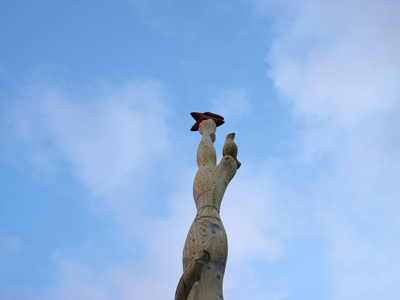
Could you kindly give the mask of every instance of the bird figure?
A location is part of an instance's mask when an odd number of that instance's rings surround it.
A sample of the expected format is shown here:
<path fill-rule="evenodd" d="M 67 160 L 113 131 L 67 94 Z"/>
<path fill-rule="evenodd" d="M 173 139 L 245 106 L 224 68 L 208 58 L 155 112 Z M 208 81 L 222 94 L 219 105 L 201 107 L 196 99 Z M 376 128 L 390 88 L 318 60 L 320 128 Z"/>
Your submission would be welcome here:
<path fill-rule="evenodd" d="M 227 135 L 223 148 L 222 152 L 224 157 L 225 156 L 228 155 L 232 157 L 236 160 L 237 165 L 237 169 L 239 169 L 241 165 L 241 164 L 237 159 L 238 148 L 235 142 L 234 143 L 235 133 L 231 133 Z"/>
<path fill-rule="evenodd" d="M 222 125 L 223 123 L 224 125 L 224 119 L 222 116 L 212 113 L 208 112 L 202 113 L 194 112 L 190 112 L 191 116 L 196 120 L 196 123 L 194 124 L 190 130 L 193 131 L 198 131 L 200 123 L 204 120 L 211 119 L 215 122 L 217 127 Z"/>

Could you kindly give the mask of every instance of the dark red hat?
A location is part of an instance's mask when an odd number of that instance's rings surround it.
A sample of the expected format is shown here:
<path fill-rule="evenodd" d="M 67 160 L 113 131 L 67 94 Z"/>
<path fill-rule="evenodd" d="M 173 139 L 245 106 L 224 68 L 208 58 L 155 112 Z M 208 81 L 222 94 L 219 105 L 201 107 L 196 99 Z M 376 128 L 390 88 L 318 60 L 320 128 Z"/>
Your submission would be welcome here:
<path fill-rule="evenodd" d="M 194 124 L 190 130 L 193 131 L 198 131 L 200 123 L 204 120 L 211 119 L 215 122 L 217 127 L 222 125 L 223 123 L 224 125 L 224 119 L 222 116 L 212 113 L 208 112 L 202 113 L 194 112 L 190 112 L 191 116 L 196 120 L 196 123 Z"/>

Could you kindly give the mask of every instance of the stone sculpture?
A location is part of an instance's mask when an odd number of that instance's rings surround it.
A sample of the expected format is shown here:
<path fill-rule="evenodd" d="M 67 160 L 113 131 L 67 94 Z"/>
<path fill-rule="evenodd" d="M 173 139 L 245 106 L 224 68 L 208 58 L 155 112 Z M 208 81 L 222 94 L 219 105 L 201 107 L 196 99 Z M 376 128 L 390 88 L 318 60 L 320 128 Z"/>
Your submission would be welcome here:
<path fill-rule="evenodd" d="M 213 144 L 216 138 L 215 134 L 217 125 L 214 120 L 218 115 L 209 113 L 210 119 L 203 113 L 200 122 L 193 116 L 199 124 L 199 131 L 202 136 L 197 153 L 197 163 L 199 168 L 194 179 L 193 192 L 197 213 L 189 231 L 183 251 L 183 274 L 178 285 L 175 296 L 175 300 L 219 300 L 223 299 L 222 285 L 227 258 L 227 236 L 219 214 L 221 202 L 225 191 L 229 183 L 234 176 L 240 164 L 237 160 L 237 147 L 233 140 L 235 136 L 234 132 L 228 135 L 223 150 L 223 158 L 216 166 L 216 152 Z"/>

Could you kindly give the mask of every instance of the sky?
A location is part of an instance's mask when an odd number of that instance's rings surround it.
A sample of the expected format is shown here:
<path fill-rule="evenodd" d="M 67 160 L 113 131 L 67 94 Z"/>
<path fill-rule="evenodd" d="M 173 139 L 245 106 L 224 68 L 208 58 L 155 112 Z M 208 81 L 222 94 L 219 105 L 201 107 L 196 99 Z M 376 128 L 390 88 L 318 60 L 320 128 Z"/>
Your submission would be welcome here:
<path fill-rule="evenodd" d="M 187 233 L 196 213 L 192 192 L 193 180 L 197 170 L 196 153 L 201 135 L 189 130 L 194 122 L 189 113 L 210 111 L 224 116 L 226 123 L 217 129 L 215 147 L 220 161 L 225 135 L 234 131 L 242 165 L 228 187 L 221 206 L 221 217 L 228 235 L 228 258 L 224 281 L 224 297 L 228 300 L 297 300 L 308 299 L 347 300 L 396 300 L 400 292 L 400 150 L 400 2 L 396 0 L 206 0 L 202 1 L 154 0 L 48 1 L 0 0 L 0 300 L 97 299 L 173 299 L 182 271 L 182 252 Z"/>

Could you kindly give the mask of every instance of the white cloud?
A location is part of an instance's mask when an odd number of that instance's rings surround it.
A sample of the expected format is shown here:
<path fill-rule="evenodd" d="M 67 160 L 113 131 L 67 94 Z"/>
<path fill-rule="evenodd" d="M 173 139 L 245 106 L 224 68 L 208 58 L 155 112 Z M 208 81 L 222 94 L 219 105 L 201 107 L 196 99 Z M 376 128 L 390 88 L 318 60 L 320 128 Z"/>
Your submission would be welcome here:
<path fill-rule="evenodd" d="M 225 119 L 230 119 L 249 116 L 252 112 L 252 108 L 249 100 L 244 89 L 240 88 L 223 88 L 216 91 L 214 97 L 212 101 L 212 111 L 222 115 Z"/>
<path fill-rule="evenodd" d="M 104 84 L 76 93 L 51 85 L 36 84 L 25 89 L 23 96 L 12 104 L 6 113 L 8 124 L 19 143 L 25 146 L 28 154 L 39 157 L 55 168 L 60 161 L 66 161 L 89 190 L 103 203 L 106 210 L 119 224 L 116 241 L 121 234 L 132 242 L 126 246 L 132 248 L 132 257 L 118 259 L 95 266 L 84 259 L 99 251 L 96 244 L 84 242 L 82 249 L 83 255 L 76 255 L 63 249 L 57 249 L 56 263 L 61 274 L 55 286 L 42 291 L 41 299 L 66 299 L 72 296 L 81 299 L 114 299 L 116 294 L 121 299 L 137 299 L 172 298 L 182 272 L 181 255 L 187 232 L 195 215 L 195 207 L 192 195 L 192 185 L 196 170 L 175 163 L 179 159 L 172 156 L 173 143 L 169 138 L 168 124 L 164 113 L 166 95 L 162 84 L 152 81 L 133 81 L 114 87 Z M 275 182 L 273 174 L 269 173 L 274 167 L 261 163 L 257 165 L 243 162 L 243 166 L 228 188 L 222 207 L 222 217 L 228 233 L 230 247 L 225 292 L 235 300 L 247 294 L 248 286 L 252 287 L 254 298 L 261 294 L 266 299 L 284 299 L 287 292 L 280 290 L 262 292 L 264 283 L 259 277 L 262 270 L 253 267 L 253 263 L 260 265 L 278 260 L 285 254 L 286 245 L 301 222 L 296 211 L 289 217 L 284 211 L 287 207 L 281 204 L 281 185 Z M 163 160 L 169 160 L 174 166 L 174 177 L 169 179 L 172 192 L 164 192 L 158 180 L 159 168 L 169 165 Z M 146 192 L 163 199 L 153 205 L 164 205 L 168 211 L 161 218 L 147 213 L 149 197 Z M 243 91 L 238 91 L 237 107 L 248 105 Z M 159 287 L 150 294 L 148 290 L 155 286 Z M 232 91 L 225 91 L 221 94 L 229 96 Z M 135 251 L 136 245 L 140 245 L 141 251 Z M 30 152 L 33 146 L 36 150 L 34 155 Z M 195 153 L 193 153 L 193 166 L 195 166 Z"/>
<path fill-rule="evenodd" d="M 140 247 L 145 249 L 145 252 L 135 251 L 136 244 L 129 242 L 124 246 L 131 255 L 122 257 L 114 257 L 110 260 L 93 262 L 87 261 L 87 257 L 98 256 L 100 251 L 95 243 L 86 243 L 79 249 L 75 249 L 76 255 L 59 250 L 53 256 L 59 275 L 55 285 L 34 294 L 41 296 L 34 298 L 39 300 L 52 299 L 68 299 L 72 297 L 79 299 L 155 299 L 173 298 L 182 272 L 182 264 L 181 257 L 187 232 L 196 213 L 191 191 L 192 178 L 187 174 L 180 174 L 176 181 L 181 183 L 176 186 L 175 192 L 166 199 L 171 205 L 171 215 L 167 218 L 156 218 L 150 216 L 138 224 L 137 240 Z M 110 245 L 108 251 L 112 251 L 113 245 Z"/>
<path fill-rule="evenodd" d="M 228 235 L 229 251 L 227 269 L 225 276 L 225 290 L 227 299 L 289 299 L 291 287 L 287 283 L 274 285 L 280 281 L 285 280 L 279 275 L 266 278 L 271 272 L 271 266 L 276 265 L 285 260 L 292 250 L 292 245 L 307 226 L 305 219 L 310 216 L 302 213 L 302 206 L 310 203 L 308 202 L 299 203 L 297 197 L 290 192 L 290 188 L 284 181 L 278 180 L 279 165 L 272 161 L 259 161 L 258 163 L 250 161 L 242 161 L 242 165 L 226 191 L 221 208 L 221 216 Z"/>
<path fill-rule="evenodd" d="M 400 90 L 398 86 L 398 78 L 400 78 L 400 60 L 398 54 L 400 50 L 400 40 L 397 34 L 400 28 L 400 22 L 395 12 L 400 10 L 398 1 L 327 1 L 323 3 L 311 1 L 296 1 L 298 9 L 291 20 L 280 28 L 279 36 L 274 42 L 267 59 L 271 65 L 270 74 L 276 86 L 293 105 L 298 113 L 306 114 L 342 125 L 349 126 L 380 110 L 390 109 L 400 97 Z"/>
<path fill-rule="evenodd" d="M 302 126 L 302 143 L 298 147 L 297 159 L 305 161 L 318 175 L 315 180 L 310 178 L 307 188 L 318 202 L 317 219 L 322 232 L 329 244 L 329 262 L 332 279 L 332 299 L 395 299 L 395 294 L 399 292 L 397 285 L 400 276 L 398 265 L 400 242 L 394 237 L 400 234 L 398 217 L 400 193 L 398 185 L 400 179 L 398 155 L 400 148 L 398 116 L 400 112 L 400 91 L 398 83 L 400 79 L 400 40 L 398 36 L 400 21 L 395 12 L 400 10 L 399 1 L 305 1 L 295 1 L 291 9 L 280 6 L 284 11 L 282 15 L 288 17 L 276 21 L 277 35 L 268 54 L 269 75 L 285 101 L 292 107 L 297 120 Z M 255 1 L 255 7 L 265 7 L 261 1 Z"/>
<path fill-rule="evenodd" d="M 133 238 L 146 252 L 140 258 L 122 259 L 95 267 L 81 257 L 90 257 L 90 251 L 96 251 L 96 245 L 85 242 L 80 251 L 87 254 L 77 256 L 57 249 L 56 262 L 61 273 L 58 283 L 54 287 L 43 292 L 40 299 L 66 299 L 71 296 L 81 299 L 113 299 L 117 294 L 119 299 L 147 299 L 172 297 L 182 272 L 181 255 L 187 232 L 195 215 L 195 207 L 192 195 L 192 185 L 196 170 L 175 164 L 179 159 L 172 156 L 172 143 L 169 138 L 165 101 L 167 97 L 163 84 L 152 80 L 130 81 L 117 87 L 102 83 L 79 92 L 64 89 L 54 84 L 37 83 L 25 88 L 21 97 L 10 104 L 4 115 L 9 131 L 8 141 L 16 142 L 24 148 L 35 169 L 45 172 L 58 168 L 58 164 L 67 162 L 81 181 L 100 201 L 120 226 L 121 233 L 129 239 Z M 226 196 L 230 202 L 225 213 L 226 219 L 232 231 L 231 244 L 232 270 L 237 270 L 249 260 L 273 261 L 282 255 L 284 246 L 274 235 L 280 226 L 272 213 L 275 203 L 266 201 L 267 195 L 260 189 L 260 185 L 269 185 L 268 180 L 263 177 L 257 181 L 246 180 L 236 188 L 232 182 L 232 193 Z M 225 90 L 218 95 L 224 95 L 224 103 L 231 101 L 243 113 L 248 105 L 243 91 Z M 163 192 L 159 168 L 164 168 L 173 163 L 175 176 L 169 179 L 173 192 Z M 153 203 L 167 208 L 169 213 L 160 218 L 148 213 L 150 196 L 163 197 L 162 201 Z M 249 219 L 243 223 L 236 222 L 238 212 L 250 215 Z M 243 207 L 243 196 L 251 196 L 252 201 Z M 231 286 L 231 292 L 239 290 L 240 286 Z M 156 285 L 157 289 L 150 295 L 149 290 Z M 195 153 L 193 153 L 193 165 L 195 165 Z"/>
<path fill-rule="evenodd" d="M 70 294 L 80 299 L 91 299 L 95 296 L 99 299 L 114 299 L 117 295 L 119 299 L 152 299 L 173 298 L 177 284 L 182 273 L 182 264 L 181 257 L 186 235 L 196 212 L 192 192 L 192 183 L 196 170 L 192 169 L 176 177 L 174 192 L 168 198 L 170 213 L 167 218 L 147 218 L 139 226 L 140 231 L 137 235 L 140 245 L 147 250 L 137 258 L 133 254 L 130 258 L 107 263 L 101 266 L 91 266 L 83 260 L 56 253 L 55 259 L 61 273 L 60 279 L 56 286 L 43 292 L 41 299 L 66 299 Z M 286 245 L 293 237 L 293 227 L 300 225 L 294 214 L 290 220 L 284 211 L 287 207 L 277 204 L 283 199 L 277 199 L 278 188 L 270 177 L 265 172 L 265 168 L 260 169 L 248 165 L 238 171 L 246 172 L 231 182 L 223 201 L 221 216 L 228 234 L 229 247 L 228 264 L 224 284 L 225 297 L 231 299 L 242 299 L 247 296 L 253 299 L 288 299 L 288 293 L 280 288 L 264 291 L 265 281 L 261 275 L 264 270 L 259 267 L 280 259 L 285 253 Z M 84 251 L 89 255 L 96 250 L 96 245 L 84 245 Z"/>
<path fill-rule="evenodd" d="M 400 246 L 398 242 L 394 237 L 399 235 L 398 225 L 398 221 L 393 223 L 393 220 L 389 220 L 387 224 L 378 224 L 386 220 L 380 216 L 381 212 L 377 212 L 374 214 L 365 209 L 360 209 L 359 215 L 367 212 L 368 216 L 357 216 L 357 211 L 349 219 L 342 215 L 337 208 L 331 212 L 326 212 L 324 222 L 328 234 L 330 249 L 329 253 L 330 265 L 332 271 L 333 299 L 374 299 L 381 298 L 394 300 L 398 295 L 397 283 L 400 279 L 399 264 L 399 254 Z M 385 213 L 383 217 L 394 218 L 390 213 Z M 383 209 L 378 207 L 379 210 Z"/>
<path fill-rule="evenodd" d="M 9 128 L 7 140 L 16 142 L 29 159 L 33 164 L 35 170 L 43 171 L 57 169 L 57 165 L 63 162 L 72 166 L 73 171 L 95 197 L 101 201 L 119 222 L 132 229 L 135 221 L 135 214 L 140 215 L 141 202 L 145 197 L 151 176 L 161 176 L 162 172 L 157 171 L 155 166 L 169 157 L 170 146 L 167 119 L 169 113 L 165 103 L 168 96 L 162 83 L 152 80 L 135 80 L 118 86 L 102 83 L 78 92 L 68 91 L 56 85 L 39 82 L 24 88 L 21 98 L 12 102 L 5 112 L 4 117 L 7 128 Z"/>
<path fill-rule="evenodd" d="M 57 288 L 51 289 L 44 292 L 38 297 L 34 298 L 38 300 L 53 299 L 69 299 L 73 298 L 78 299 L 109 299 L 110 294 L 106 286 L 98 284 L 98 276 L 86 267 L 71 261 L 67 260 L 59 255 L 55 255 L 59 267 L 62 274 L 62 278 Z"/>
<path fill-rule="evenodd" d="M 265 288 L 264 276 L 270 264 L 287 258 L 292 241 L 312 229 L 306 218 L 317 218 L 316 225 L 329 245 L 328 257 L 333 290 L 332 299 L 374 299 L 379 294 L 391 299 L 390 292 L 396 293 L 400 267 L 392 262 L 399 261 L 398 224 L 396 213 L 399 209 L 400 190 L 395 186 L 400 180 L 398 169 L 399 137 L 398 116 L 399 40 L 397 36 L 399 20 L 393 17 L 398 9 L 395 2 L 384 1 L 376 8 L 373 1 L 323 1 L 290 1 L 291 10 L 276 14 L 282 18 L 276 28 L 280 31 L 269 54 L 270 75 L 278 89 L 294 109 L 299 122 L 305 122 L 301 145 L 297 145 L 296 161 L 281 161 L 279 166 L 264 165 L 259 157 L 256 162 L 242 161 L 242 166 L 226 191 L 221 211 L 229 241 L 228 271 L 225 275 L 225 294 L 227 299 L 288 299 L 292 292 L 289 285 Z M 156 299 L 172 298 L 181 273 L 181 254 L 186 235 L 195 212 L 191 188 L 196 169 L 180 168 L 181 176 L 170 176 L 174 192 L 158 191 L 157 196 L 167 200 L 151 203 L 158 206 L 167 201 L 168 213 L 159 218 L 145 214 L 147 193 L 154 193 L 160 171 L 168 164 L 165 160 L 178 161 L 171 155 L 173 144 L 164 112 L 167 95 L 162 84 L 152 80 L 141 80 L 115 86 L 101 84 L 77 93 L 52 85 L 36 85 L 28 87 L 6 114 L 16 136 L 34 165 L 47 170 L 55 170 L 60 160 L 70 164 L 80 179 L 104 204 L 106 208 L 121 225 L 121 231 L 134 236 L 147 255 L 130 260 L 110 263 L 98 270 L 79 260 L 64 254 L 56 260 L 62 273 L 57 286 L 43 294 L 43 299 L 115 299 Z M 213 109 L 225 117 L 239 118 L 253 113 L 245 90 L 227 88 L 216 91 Z M 288 172 L 291 178 L 282 179 L 273 172 L 292 170 L 298 160 L 305 162 L 303 167 L 318 175 L 317 179 L 297 178 Z M 259 8 L 265 7 L 266 2 L 256 1 Z"/>
<path fill-rule="evenodd" d="M 0 234 L 0 258 L 2 258 L 8 253 L 16 252 L 20 249 L 22 244 L 21 239 L 17 236 L 12 236 L 1 233 Z"/>
<path fill-rule="evenodd" d="M 120 295 L 119 299 L 134 299 L 164 298 L 167 293 L 172 297 L 181 274 L 181 255 L 186 233 L 195 214 L 195 208 L 191 194 L 192 177 L 176 174 L 180 167 L 176 162 L 179 158 L 172 155 L 167 120 L 169 113 L 166 103 L 168 96 L 163 85 L 155 80 L 136 80 L 117 86 L 101 83 L 79 92 L 64 89 L 54 84 L 37 83 L 25 88 L 21 97 L 10 104 L 2 117 L 9 134 L 4 142 L 15 151 L 26 151 L 28 160 L 41 163 L 32 166 L 42 172 L 48 172 L 46 165 L 54 169 L 63 167 L 66 163 L 72 167 L 74 173 L 102 205 L 104 211 L 112 216 L 118 225 L 114 242 L 120 242 L 121 235 L 130 242 L 123 241 L 133 254 L 132 260 L 126 261 L 122 258 L 96 267 L 81 257 L 90 257 L 89 252 L 98 253 L 97 245 L 85 242 L 81 250 L 77 249 L 64 254 L 61 248 L 55 260 L 61 273 L 57 285 L 42 292 L 42 299 L 115 299 L 115 295 Z M 169 209 L 170 200 L 172 217 L 158 218 L 151 214 L 152 205 L 159 205 Z M 178 184 L 171 178 L 165 179 L 163 173 L 173 164 Z M 162 186 L 167 179 L 178 189 L 172 196 Z M 136 249 L 137 244 L 147 252 L 139 259 L 133 255 L 141 252 Z M 155 284 L 158 288 L 152 294 L 148 294 Z M 109 252 L 115 251 L 117 246 L 110 246 Z M 73 256 L 74 252 L 85 253 Z M 152 201 L 155 196 L 158 201 Z"/>
<path fill-rule="evenodd" d="M 222 216 L 229 234 L 230 256 L 234 259 L 260 259 L 266 261 L 275 260 L 283 255 L 284 251 L 282 241 L 276 237 L 278 233 L 284 232 L 283 224 L 279 221 L 282 213 L 276 203 L 277 199 L 273 196 L 274 189 L 271 179 L 267 177 L 258 177 L 254 174 L 250 175 L 251 171 L 239 169 L 238 172 L 246 172 L 246 175 L 241 174 L 240 179 L 235 178 L 231 183 L 226 193 L 224 201 L 222 205 Z"/>

